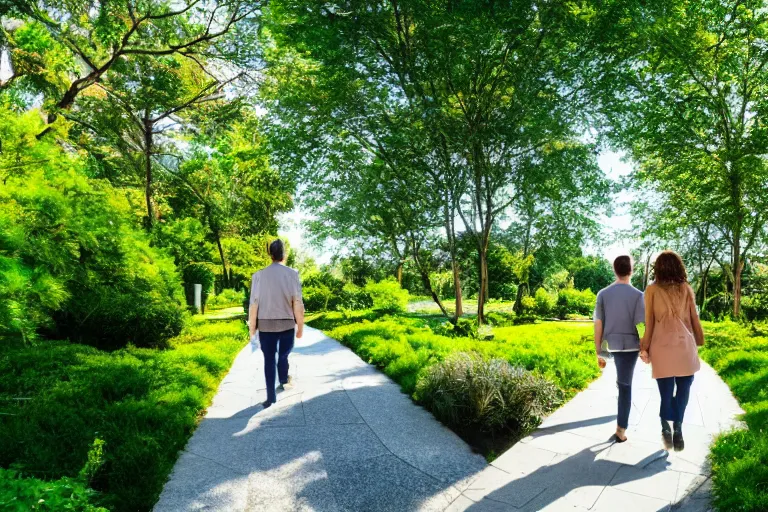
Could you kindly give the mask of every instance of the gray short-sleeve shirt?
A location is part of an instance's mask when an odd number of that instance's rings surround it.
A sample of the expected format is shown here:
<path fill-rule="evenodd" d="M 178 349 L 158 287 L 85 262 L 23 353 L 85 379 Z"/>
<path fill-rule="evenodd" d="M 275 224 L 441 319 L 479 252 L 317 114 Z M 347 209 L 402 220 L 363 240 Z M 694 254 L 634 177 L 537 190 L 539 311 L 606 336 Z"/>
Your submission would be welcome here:
<path fill-rule="evenodd" d="M 613 352 L 622 351 L 639 351 L 639 335 L 637 329 L 637 325 L 644 322 L 645 312 L 643 293 L 629 284 L 615 283 L 598 292 L 594 316 L 595 320 L 601 320 L 603 324 L 603 339 L 607 341 L 609 350 Z"/>

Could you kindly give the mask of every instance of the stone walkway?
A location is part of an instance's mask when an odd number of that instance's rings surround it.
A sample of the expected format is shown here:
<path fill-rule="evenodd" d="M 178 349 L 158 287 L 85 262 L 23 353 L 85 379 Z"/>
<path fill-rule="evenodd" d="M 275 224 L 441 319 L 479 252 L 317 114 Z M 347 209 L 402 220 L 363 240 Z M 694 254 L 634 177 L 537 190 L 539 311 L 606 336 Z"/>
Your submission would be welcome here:
<path fill-rule="evenodd" d="M 618 445 L 607 441 L 614 427 L 616 403 L 615 373 L 611 362 L 601 378 L 550 417 L 538 430 L 488 465 L 460 439 L 402 393 L 397 385 L 342 345 L 310 327 L 291 355 L 291 370 L 296 387 L 279 395 L 278 404 L 264 411 L 259 404 L 265 397 L 261 353 L 247 346 L 236 359 L 206 415 L 180 457 L 154 511 L 158 512 L 204 510 L 237 511 L 408 511 L 412 510 L 533 511 L 660 511 L 672 508 L 695 512 L 709 510 L 706 456 L 712 435 L 733 425 L 740 410 L 725 384 L 707 365 L 697 374 L 685 420 L 686 450 L 677 455 L 660 450 L 658 418 L 658 393 L 647 366 L 637 363 L 628 442 Z"/>
<path fill-rule="evenodd" d="M 727 386 L 709 365 L 702 363 L 702 370 L 696 374 L 683 426 L 686 448 L 681 452 L 667 452 L 662 449 L 658 414 L 660 403 L 658 389 L 648 366 L 638 360 L 633 383 L 633 402 L 630 416 L 627 442 L 619 444 L 608 441 L 615 427 L 617 391 L 615 367 L 610 359 L 602 377 L 552 415 L 532 434 L 503 454 L 481 473 L 449 510 L 494 511 L 508 510 L 543 511 L 657 512 L 671 510 L 702 512 L 711 510 L 709 496 L 710 481 L 707 457 L 713 436 L 738 424 L 736 416 L 742 412 Z"/>

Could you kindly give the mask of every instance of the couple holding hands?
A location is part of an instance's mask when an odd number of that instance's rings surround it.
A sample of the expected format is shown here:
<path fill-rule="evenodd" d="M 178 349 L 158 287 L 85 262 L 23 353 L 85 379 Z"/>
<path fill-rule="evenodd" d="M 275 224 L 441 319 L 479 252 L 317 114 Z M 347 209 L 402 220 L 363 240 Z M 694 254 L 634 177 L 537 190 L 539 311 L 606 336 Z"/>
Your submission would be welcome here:
<path fill-rule="evenodd" d="M 652 366 L 652 377 L 656 380 L 661 398 L 660 417 L 662 440 L 665 449 L 684 450 L 682 424 L 694 375 L 701 368 L 697 348 L 704 344 L 704 333 L 697 313 L 694 291 L 687 282 L 686 269 L 679 255 L 671 251 L 664 251 L 656 258 L 654 266 L 655 280 L 643 293 L 631 285 L 632 261 L 629 256 L 619 256 L 613 263 L 616 281 L 598 293 L 594 315 L 594 337 L 598 363 L 602 369 L 607 365 L 601 354 L 602 342 L 606 341 L 615 362 L 617 374 L 618 400 L 617 426 L 615 436 L 617 442 L 627 441 L 626 433 L 631 406 L 631 394 L 634 369 L 638 358 Z M 637 324 L 645 323 L 645 332 L 642 338 L 638 335 Z"/>

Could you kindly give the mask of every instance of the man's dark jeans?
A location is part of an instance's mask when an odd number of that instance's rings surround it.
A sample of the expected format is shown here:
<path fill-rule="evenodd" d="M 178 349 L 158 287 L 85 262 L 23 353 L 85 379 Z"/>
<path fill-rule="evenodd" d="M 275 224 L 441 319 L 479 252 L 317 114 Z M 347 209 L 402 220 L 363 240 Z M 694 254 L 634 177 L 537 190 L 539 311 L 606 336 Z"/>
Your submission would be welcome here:
<path fill-rule="evenodd" d="M 284 384 L 288 382 L 288 372 L 289 368 L 288 357 L 294 346 L 294 337 L 295 333 L 294 329 L 278 332 L 259 332 L 259 339 L 264 357 L 264 367 L 267 396 L 267 402 L 276 403 L 275 377 L 276 369 L 280 383 Z M 276 353 L 278 356 L 276 364 L 275 360 Z"/>
<path fill-rule="evenodd" d="M 690 390 L 694 377 L 694 375 L 689 376 L 661 378 L 657 379 L 657 384 L 659 388 L 661 398 L 660 417 L 664 420 L 682 423 L 689 398 Z M 677 389 L 675 394 L 675 386 Z"/>
<path fill-rule="evenodd" d="M 618 427 L 626 429 L 628 424 L 632 401 L 631 390 L 634 371 L 639 354 L 638 350 L 631 352 L 613 352 L 612 355 L 615 362 L 617 374 L 618 400 L 618 406 L 617 423 Z"/>

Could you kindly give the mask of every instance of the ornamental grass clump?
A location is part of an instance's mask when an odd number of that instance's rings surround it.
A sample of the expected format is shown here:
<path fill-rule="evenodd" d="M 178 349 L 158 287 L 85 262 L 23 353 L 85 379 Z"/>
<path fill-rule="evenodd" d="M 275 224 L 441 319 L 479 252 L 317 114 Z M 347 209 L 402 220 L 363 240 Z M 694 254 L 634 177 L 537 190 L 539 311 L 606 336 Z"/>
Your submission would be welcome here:
<path fill-rule="evenodd" d="M 503 359 L 485 359 L 478 355 L 462 352 L 454 354 L 429 368 L 418 382 L 416 396 L 439 420 L 460 433 L 474 436 L 480 433 L 517 437 L 523 435 L 539 425 L 544 415 L 553 410 L 561 403 L 561 392 L 553 383 L 522 368 L 513 366 Z"/>

